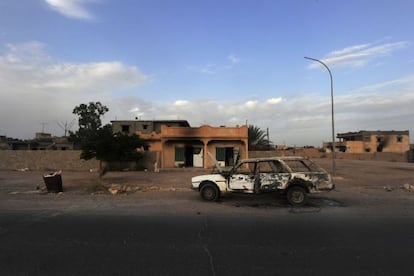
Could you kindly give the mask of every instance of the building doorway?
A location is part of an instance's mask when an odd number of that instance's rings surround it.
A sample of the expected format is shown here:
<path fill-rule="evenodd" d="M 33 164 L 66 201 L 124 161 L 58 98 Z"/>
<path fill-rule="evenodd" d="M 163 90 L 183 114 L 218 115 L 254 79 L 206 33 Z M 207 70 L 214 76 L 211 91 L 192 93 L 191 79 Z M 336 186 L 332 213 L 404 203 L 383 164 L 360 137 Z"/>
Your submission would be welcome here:
<path fill-rule="evenodd" d="M 220 166 L 233 166 L 235 161 L 234 156 L 234 154 L 235 152 L 233 147 L 217 147 L 216 150 L 216 160 L 219 162 Z"/>
<path fill-rule="evenodd" d="M 178 167 L 203 167 L 204 164 L 203 159 L 203 147 L 201 146 L 185 145 L 187 146 L 179 146 L 175 147 L 175 166 Z"/>

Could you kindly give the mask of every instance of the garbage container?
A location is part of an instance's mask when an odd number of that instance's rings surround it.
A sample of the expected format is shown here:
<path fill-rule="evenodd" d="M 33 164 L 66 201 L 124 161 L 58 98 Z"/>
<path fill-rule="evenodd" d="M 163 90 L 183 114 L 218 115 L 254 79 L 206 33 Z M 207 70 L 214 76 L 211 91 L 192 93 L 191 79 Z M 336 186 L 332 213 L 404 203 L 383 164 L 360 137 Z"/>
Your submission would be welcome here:
<path fill-rule="evenodd" d="M 59 192 L 63 192 L 62 186 L 62 182 L 61 171 L 57 172 L 56 172 L 45 175 L 43 177 L 44 182 L 47 188 L 48 193 L 49 192 L 53 192 L 57 193 Z"/>

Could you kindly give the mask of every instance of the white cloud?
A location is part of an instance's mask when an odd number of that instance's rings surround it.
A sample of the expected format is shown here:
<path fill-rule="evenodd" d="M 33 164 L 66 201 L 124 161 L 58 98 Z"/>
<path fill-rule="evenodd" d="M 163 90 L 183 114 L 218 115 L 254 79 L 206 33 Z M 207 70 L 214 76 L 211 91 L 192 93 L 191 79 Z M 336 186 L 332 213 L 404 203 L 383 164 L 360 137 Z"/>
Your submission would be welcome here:
<path fill-rule="evenodd" d="M 213 74 L 224 73 L 222 72 L 228 71 L 234 68 L 234 66 L 240 62 L 240 60 L 236 55 L 232 54 L 230 54 L 225 61 L 220 61 L 215 63 L 211 62 L 208 63 L 204 65 L 199 66 L 195 66 L 191 65 L 187 66 L 186 69 L 192 71 L 200 73 L 212 75 Z"/>
<path fill-rule="evenodd" d="M 189 105 L 189 101 L 185 100 L 178 100 L 174 102 L 174 106 L 181 107 L 187 106 Z"/>
<path fill-rule="evenodd" d="M 230 62 L 234 64 L 239 62 L 240 61 L 238 57 L 232 54 L 227 57 L 227 58 Z"/>
<path fill-rule="evenodd" d="M 279 104 L 282 100 L 282 98 L 280 97 L 276 97 L 278 98 L 271 98 L 266 100 L 266 103 L 272 105 L 274 105 Z"/>
<path fill-rule="evenodd" d="M 58 12 L 67 17 L 71 18 L 84 19 L 89 20 L 94 18 L 94 16 L 86 9 L 85 5 L 89 2 L 94 2 L 96 1 L 86 0 L 44 0 L 47 5 L 52 9 Z"/>
<path fill-rule="evenodd" d="M 217 99 L 203 98 L 192 100 L 179 98 L 172 101 L 149 101 L 137 96 L 118 96 L 113 92 L 123 88 L 134 88 L 147 82 L 149 78 L 140 72 L 137 67 L 125 65 L 117 61 L 107 61 L 88 63 L 59 62 L 48 54 L 45 45 L 39 42 L 32 42 L 23 44 L 11 44 L 0 47 L 0 135 L 22 138 L 32 138 L 35 132 L 42 129 L 41 123 L 48 122 L 45 130 L 55 135 L 62 135 L 62 131 L 54 121 L 70 121 L 75 117 L 71 112 L 75 105 L 91 101 L 100 101 L 109 107 L 110 111 L 103 117 L 104 121 L 130 119 L 137 117 L 141 119 L 179 119 L 188 120 L 192 126 L 198 126 L 203 124 L 232 126 L 236 125 L 253 124 L 263 129 L 269 127 L 271 140 L 277 143 L 285 143 L 291 145 L 321 145 L 323 140 L 330 141 L 331 111 L 330 95 L 320 96 L 305 91 L 290 97 L 276 97 L 265 99 L 234 99 L 227 101 Z M 406 130 L 414 131 L 411 120 L 414 116 L 414 75 L 409 75 L 404 77 L 362 87 L 351 91 L 343 92 L 335 97 L 336 132 L 358 131 L 362 129 L 373 130 Z"/>
<path fill-rule="evenodd" d="M 70 121 L 74 116 L 72 112 L 73 107 L 83 102 L 100 101 L 106 104 L 110 103 L 113 96 L 114 91 L 136 87 L 143 84 L 148 80 L 147 76 L 141 73 L 137 67 L 125 65 L 117 61 L 82 63 L 59 62 L 47 54 L 45 45 L 39 42 L 30 42 L 21 44 L 9 44 L 0 48 L 0 94 L 1 98 L 0 105 L 0 135 L 6 134 L 13 137 L 24 138 L 34 137 L 34 132 L 39 131 L 40 123 L 51 121 L 48 131 L 53 132 L 54 125 L 53 120 L 61 121 L 66 120 Z"/>
<path fill-rule="evenodd" d="M 242 125 L 246 123 L 256 125 L 263 129 L 269 128 L 271 140 L 277 143 L 285 143 L 289 145 L 308 145 L 321 146 L 323 141 L 331 141 L 331 103 L 329 95 L 323 97 L 306 92 L 290 98 L 274 98 L 263 100 L 236 100 L 226 101 L 214 99 L 180 100 L 169 102 L 160 101 L 149 103 L 137 98 L 135 103 L 132 99 L 125 100 L 123 104 L 131 104 L 138 105 L 140 111 L 146 114 L 144 119 L 181 119 L 188 120 L 191 125 L 196 127 L 205 124 L 216 126 L 224 125 L 229 126 Z M 339 95 L 335 97 L 335 119 L 336 133 L 363 130 L 404 130 L 408 129 L 413 133 L 414 129 L 411 122 L 414 115 L 414 74 L 402 78 L 368 86 Z M 127 113 L 117 113 L 118 118 L 129 118 Z M 128 110 L 128 108 L 119 108 L 119 110 Z"/>
<path fill-rule="evenodd" d="M 48 65 L 43 68 L 43 71 L 47 79 L 36 85 L 36 87 L 46 89 L 60 89 L 64 90 L 73 89 L 77 90 L 90 88 L 91 89 L 107 89 L 116 88 L 120 86 L 125 87 L 130 87 L 146 81 L 148 77 L 141 74 L 137 68 L 132 66 L 128 67 L 121 63 L 116 61 L 111 62 L 100 62 L 80 64 L 65 63 Z"/>
<path fill-rule="evenodd" d="M 398 42 L 381 44 L 377 45 L 368 43 L 359 45 L 350 46 L 343 49 L 333 51 L 329 53 L 321 60 L 329 66 L 332 67 L 355 67 L 364 66 L 372 60 L 376 58 L 384 56 L 389 55 L 395 51 L 401 49 L 406 48 L 409 43 L 405 41 L 400 41 Z M 322 65 L 318 63 L 314 62 L 307 67 L 310 68 L 317 68 Z"/>
<path fill-rule="evenodd" d="M 246 107 L 250 109 L 252 109 L 256 107 L 258 103 L 258 101 L 254 100 L 250 100 L 248 101 L 244 104 L 245 106 Z"/>

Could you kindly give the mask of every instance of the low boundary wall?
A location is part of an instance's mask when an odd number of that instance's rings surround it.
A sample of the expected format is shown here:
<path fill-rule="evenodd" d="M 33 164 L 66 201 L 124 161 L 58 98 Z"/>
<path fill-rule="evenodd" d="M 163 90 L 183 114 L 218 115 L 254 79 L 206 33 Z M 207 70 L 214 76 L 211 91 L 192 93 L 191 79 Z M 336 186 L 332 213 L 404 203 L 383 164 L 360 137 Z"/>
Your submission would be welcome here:
<path fill-rule="evenodd" d="M 86 161 L 79 158 L 81 151 L 72 150 L 64 151 L 35 151 L 13 150 L 0 150 L 0 170 L 20 170 L 24 169 L 42 171 L 54 171 L 58 170 L 75 171 L 84 171 L 95 170 L 99 168 L 99 161 L 95 159 Z M 339 152 L 335 155 L 337 159 L 365 160 L 378 161 L 401 162 L 413 162 L 413 151 L 405 153 L 345 153 Z M 249 158 L 261 157 L 284 156 L 290 156 L 294 155 L 301 156 L 307 156 L 313 158 L 331 158 L 331 153 L 322 152 L 317 149 L 294 149 L 296 150 L 276 151 L 249 151 Z M 141 166 L 140 169 L 146 169 L 153 170 L 156 159 L 156 152 L 145 152 L 144 159 L 140 162 Z"/>
<path fill-rule="evenodd" d="M 77 150 L 68 150 L 64 151 L 54 150 L 35 150 L 31 151 L 27 150 L 0 150 L 0 170 L 20 170 L 49 171 L 65 170 L 66 171 L 84 171 L 97 170 L 99 167 L 99 161 L 95 159 L 88 160 L 86 161 L 80 158 L 81 151 Z M 152 152 L 145 152 L 143 160 L 140 163 L 138 169 L 153 169 L 156 158 L 156 153 Z M 137 165 L 134 163 L 127 163 L 115 163 L 108 166 L 108 167 L 121 170 L 124 169 L 136 169 Z"/>
<path fill-rule="evenodd" d="M 413 162 L 413 153 L 410 151 L 405 153 L 389 153 L 385 152 L 367 153 L 350 153 L 336 152 L 336 159 L 362 160 L 378 161 L 399 162 Z M 261 151 L 249 151 L 249 158 L 263 157 L 280 156 L 306 156 L 312 158 L 331 158 L 333 154 L 329 153 L 323 152 L 317 149 L 312 148 L 310 149 L 297 149 L 293 150 Z"/>
<path fill-rule="evenodd" d="M 86 171 L 99 168 L 99 160 L 93 159 L 87 161 L 80 159 L 80 155 L 81 151 L 71 150 L 63 151 L 51 150 L 43 151 L 9 150 L 0 150 L 0 170 L 19 170 L 23 169 L 49 171 L 63 170 L 72 171 Z"/>

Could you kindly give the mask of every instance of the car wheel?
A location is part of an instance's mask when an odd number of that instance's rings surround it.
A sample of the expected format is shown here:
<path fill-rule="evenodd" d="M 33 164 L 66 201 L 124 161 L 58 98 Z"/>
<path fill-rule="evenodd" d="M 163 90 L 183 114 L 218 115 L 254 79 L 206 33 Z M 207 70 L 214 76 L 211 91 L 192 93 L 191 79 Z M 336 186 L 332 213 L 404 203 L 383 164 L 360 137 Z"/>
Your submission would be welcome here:
<path fill-rule="evenodd" d="M 306 190 L 302 187 L 298 186 L 293 186 L 291 187 L 290 187 L 287 193 L 287 199 L 290 204 L 294 206 L 301 206 L 305 204 L 307 200 L 307 194 Z"/>
<path fill-rule="evenodd" d="M 219 192 L 218 188 L 215 184 L 211 183 L 206 183 L 208 184 L 203 185 L 200 191 L 200 194 L 203 199 L 207 201 L 217 201 L 219 197 Z"/>

